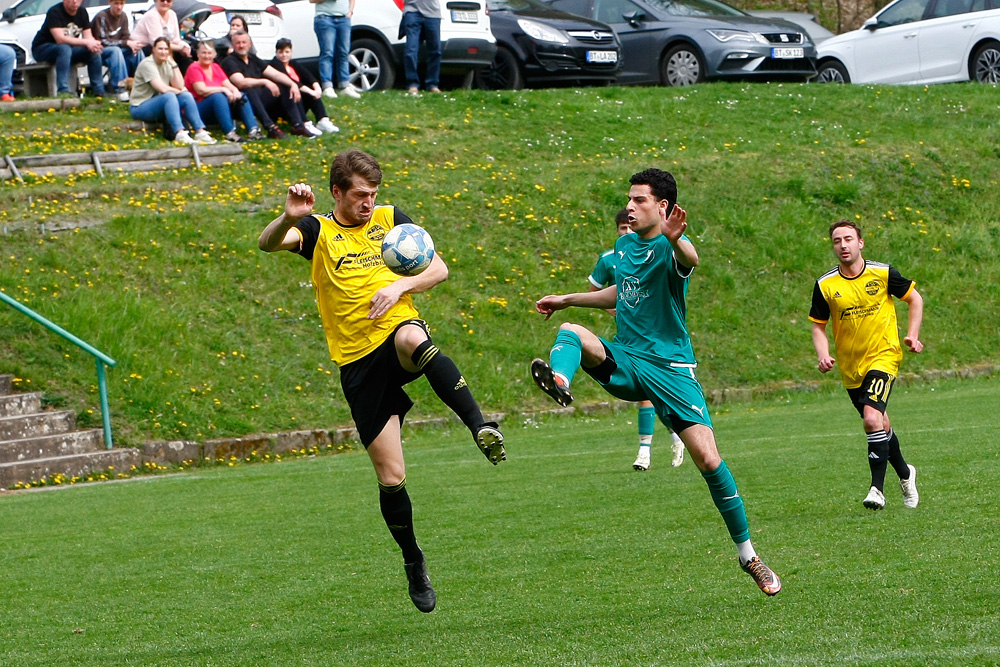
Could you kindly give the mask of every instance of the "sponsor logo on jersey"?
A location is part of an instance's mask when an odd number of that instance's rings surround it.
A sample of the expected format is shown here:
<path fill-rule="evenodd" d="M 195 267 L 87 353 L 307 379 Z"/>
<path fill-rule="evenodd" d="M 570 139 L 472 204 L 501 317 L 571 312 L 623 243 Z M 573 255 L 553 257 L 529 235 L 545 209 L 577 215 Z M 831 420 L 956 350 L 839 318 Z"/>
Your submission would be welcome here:
<path fill-rule="evenodd" d="M 866 307 L 859 306 L 855 306 L 845 309 L 841 314 L 839 320 L 852 320 L 861 319 L 874 314 L 878 311 L 879 307 L 878 305 L 871 305 Z"/>
<path fill-rule="evenodd" d="M 877 280 L 873 280 L 868 282 L 865 286 L 865 290 L 868 295 L 874 296 L 880 292 L 881 288 L 881 282 Z"/>
<path fill-rule="evenodd" d="M 366 233 L 367 238 L 373 241 L 379 241 L 379 242 L 383 239 L 387 232 L 388 231 L 381 226 L 382 225 L 376 224 L 369 227 Z"/>
<path fill-rule="evenodd" d="M 342 269 L 361 268 L 371 268 L 381 264 L 384 265 L 384 261 L 381 256 L 368 252 L 362 253 L 348 253 L 338 258 L 334 270 L 338 271 Z"/>
<path fill-rule="evenodd" d="M 640 281 L 635 276 L 629 276 L 624 278 L 617 298 L 631 308 L 635 308 L 641 301 L 649 296 L 649 291 L 641 289 Z"/>

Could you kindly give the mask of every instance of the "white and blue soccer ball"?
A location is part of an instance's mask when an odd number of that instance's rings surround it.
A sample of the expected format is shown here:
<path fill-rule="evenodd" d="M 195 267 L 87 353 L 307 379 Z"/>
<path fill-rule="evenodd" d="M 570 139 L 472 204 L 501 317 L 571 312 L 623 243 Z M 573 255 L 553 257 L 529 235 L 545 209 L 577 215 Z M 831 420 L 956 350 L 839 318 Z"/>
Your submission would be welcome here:
<path fill-rule="evenodd" d="M 409 276 L 420 274 L 429 267 L 435 253 L 434 243 L 430 235 L 420 226 L 409 223 L 404 223 L 393 227 L 385 236 L 382 242 L 381 251 L 384 262 L 389 269 L 398 275 Z"/>

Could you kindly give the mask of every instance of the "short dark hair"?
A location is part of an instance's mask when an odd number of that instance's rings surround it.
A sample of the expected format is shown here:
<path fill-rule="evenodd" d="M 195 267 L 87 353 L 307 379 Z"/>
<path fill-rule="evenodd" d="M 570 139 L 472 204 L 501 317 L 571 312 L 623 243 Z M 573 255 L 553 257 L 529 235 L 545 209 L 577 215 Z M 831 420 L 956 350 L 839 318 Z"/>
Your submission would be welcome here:
<path fill-rule="evenodd" d="M 628 214 L 627 209 L 623 208 L 617 212 L 615 218 L 615 222 L 616 226 L 623 224 L 628 222 Z"/>
<path fill-rule="evenodd" d="M 238 14 L 234 14 L 234 15 L 230 17 L 229 22 L 230 28 L 233 22 L 238 19 L 243 24 L 243 30 L 246 30 L 248 26 L 247 22 L 244 16 Z"/>
<path fill-rule="evenodd" d="M 287 38 L 281 38 L 276 42 L 275 49 L 277 51 L 282 50 L 288 48 L 292 48 L 292 41 Z"/>
<path fill-rule="evenodd" d="M 169 46 L 170 44 L 170 39 L 165 36 L 160 36 L 156 38 L 153 41 L 151 46 L 155 47 L 156 44 L 161 41 L 165 41 Z"/>
<path fill-rule="evenodd" d="M 351 186 L 351 178 L 355 175 L 359 175 L 373 185 L 380 185 L 382 178 L 382 171 L 374 157 L 358 149 L 350 149 L 335 156 L 330 168 L 330 188 L 331 192 L 335 186 L 345 193 Z"/>
<path fill-rule="evenodd" d="M 635 185 L 649 185 L 654 196 L 659 200 L 667 200 L 669 204 L 667 214 L 669 215 L 677 201 L 677 186 L 674 176 L 669 172 L 655 168 L 650 168 L 633 175 L 630 179 L 630 184 Z"/>
<path fill-rule="evenodd" d="M 831 238 L 835 230 L 841 227 L 850 227 L 854 229 L 857 234 L 858 239 L 862 239 L 862 229 L 855 223 L 847 219 L 841 219 L 831 223 L 829 230 L 829 234 Z"/>

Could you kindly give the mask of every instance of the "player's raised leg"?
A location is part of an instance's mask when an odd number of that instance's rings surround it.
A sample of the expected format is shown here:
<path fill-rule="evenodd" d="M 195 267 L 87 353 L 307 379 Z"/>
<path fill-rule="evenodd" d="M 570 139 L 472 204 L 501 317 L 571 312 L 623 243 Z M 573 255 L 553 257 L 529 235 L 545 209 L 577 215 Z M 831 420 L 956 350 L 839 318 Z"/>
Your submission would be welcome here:
<path fill-rule="evenodd" d="M 380 508 L 386 525 L 402 552 L 411 600 L 419 610 L 426 613 L 432 611 L 436 604 L 436 595 L 428 576 L 426 562 L 423 553 L 417 544 L 413 527 L 412 506 L 406 489 L 405 466 L 401 444 L 399 417 L 392 416 L 378 436 L 368 445 L 367 450 L 378 480 Z"/>
<path fill-rule="evenodd" d="M 465 379 L 451 358 L 444 354 L 431 340 L 422 322 L 414 321 L 398 329 L 395 339 L 398 358 L 403 368 L 411 372 L 422 373 L 440 399 L 455 412 L 471 432 L 475 442 L 489 461 L 496 465 L 506 458 L 503 443 L 503 436 L 496 422 L 486 422 L 478 405 Z"/>
<path fill-rule="evenodd" d="M 741 567 L 751 576 L 763 592 L 772 596 L 780 592 L 782 585 L 780 579 L 758 556 L 751 541 L 748 523 L 743 502 L 731 473 L 719 454 L 712 429 L 702 424 L 690 424 L 679 433 L 689 452 L 692 460 L 700 470 L 708 486 L 713 500 L 722 517 L 737 548 Z"/>
<path fill-rule="evenodd" d="M 550 352 L 550 363 L 540 359 L 532 360 L 531 373 L 536 385 L 562 406 L 566 406 L 574 400 L 570 388 L 574 377 L 581 364 L 591 368 L 602 362 L 606 356 L 603 345 L 598 337 L 586 328 L 575 324 L 563 323 L 560 328 Z"/>

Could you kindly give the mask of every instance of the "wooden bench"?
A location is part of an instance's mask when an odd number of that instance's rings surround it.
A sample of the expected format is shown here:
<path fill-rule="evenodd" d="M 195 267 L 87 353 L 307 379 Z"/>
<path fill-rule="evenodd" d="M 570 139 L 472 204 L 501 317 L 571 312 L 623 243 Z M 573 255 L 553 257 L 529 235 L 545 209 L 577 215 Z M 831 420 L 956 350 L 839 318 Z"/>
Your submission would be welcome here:
<path fill-rule="evenodd" d="M 3 156 L 0 166 L 0 179 L 15 178 L 22 181 L 21 171 L 44 175 L 49 174 L 61 176 L 73 173 L 95 172 L 103 179 L 105 171 L 135 172 L 224 165 L 243 161 L 245 157 L 241 146 L 237 144 L 221 143 L 209 146 L 194 145 L 159 149 L 138 149 L 132 150 L 26 156 L 19 157 Z"/>
<path fill-rule="evenodd" d="M 23 89 L 25 97 L 56 97 L 58 92 L 57 88 L 56 71 L 56 65 L 46 62 L 17 66 L 17 71 L 23 75 Z M 77 95 L 79 91 L 79 69 L 84 65 L 73 65 L 70 72 L 69 81 L 70 94 Z"/>

